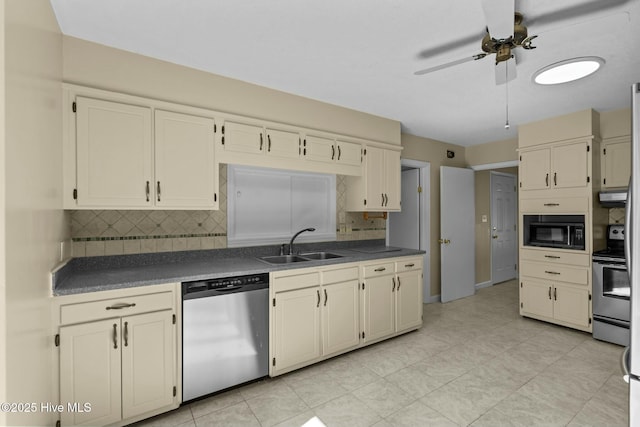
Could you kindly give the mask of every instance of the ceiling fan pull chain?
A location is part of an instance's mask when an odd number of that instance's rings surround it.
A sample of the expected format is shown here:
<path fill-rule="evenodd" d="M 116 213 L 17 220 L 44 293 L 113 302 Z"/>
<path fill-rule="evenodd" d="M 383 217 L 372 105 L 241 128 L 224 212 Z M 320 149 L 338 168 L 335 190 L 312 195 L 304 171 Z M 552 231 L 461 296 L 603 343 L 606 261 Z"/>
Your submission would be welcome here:
<path fill-rule="evenodd" d="M 509 67 L 505 66 L 505 78 L 506 98 L 506 109 L 505 113 L 506 117 L 506 120 L 504 128 L 507 130 L 510 128 L 509 121 L 509 106 L 508 108 L 509 97 L 508 84 L 509 86 L 508 75 L 508 68 Z"/>

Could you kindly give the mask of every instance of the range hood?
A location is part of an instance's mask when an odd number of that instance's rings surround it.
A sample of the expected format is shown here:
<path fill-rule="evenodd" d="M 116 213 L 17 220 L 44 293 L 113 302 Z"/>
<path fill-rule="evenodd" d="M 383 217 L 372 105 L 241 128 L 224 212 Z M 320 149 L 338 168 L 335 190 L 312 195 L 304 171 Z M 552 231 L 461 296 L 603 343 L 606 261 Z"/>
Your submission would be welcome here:
<path fill-rule="evenodd" d="M 620 188 L 618 189 L 613 189 L 599 192 L 599 198 L 600 204 L 604 207 L 626 207 L 627 194 L 628 188 Z"/>

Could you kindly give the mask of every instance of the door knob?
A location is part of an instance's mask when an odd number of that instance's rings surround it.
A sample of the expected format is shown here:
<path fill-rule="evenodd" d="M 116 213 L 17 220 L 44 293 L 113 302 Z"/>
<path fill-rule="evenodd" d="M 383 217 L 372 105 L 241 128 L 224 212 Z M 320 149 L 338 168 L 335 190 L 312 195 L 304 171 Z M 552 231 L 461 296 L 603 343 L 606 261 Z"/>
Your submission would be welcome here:
<path fill-rule="evenodd" d="M 441 244 L 449 244 L 450 242 L 450 240 L 448 239 L 440 239 L 437 241 Z"/>

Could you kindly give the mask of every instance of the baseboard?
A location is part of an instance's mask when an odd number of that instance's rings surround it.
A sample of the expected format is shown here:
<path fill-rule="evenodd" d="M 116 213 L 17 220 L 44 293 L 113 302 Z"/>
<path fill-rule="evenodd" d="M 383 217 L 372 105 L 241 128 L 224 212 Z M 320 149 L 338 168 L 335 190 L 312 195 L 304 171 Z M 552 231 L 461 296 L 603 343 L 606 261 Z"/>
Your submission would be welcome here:
<path fill-rule="evenodd" d="M 488 287 L 493 285 L 492 281 L 486 281 L 481 283 L 475 284 L 475 289 L 477 290 L 479 289 Z"/>
<path fill-rule="evenodd" d="M 434 296 L 430 296 L 424 303 L 428 304 L 432 303 L 436 303 L 441 302 L 441 300 L 440 295 L 436 295 Z"/>

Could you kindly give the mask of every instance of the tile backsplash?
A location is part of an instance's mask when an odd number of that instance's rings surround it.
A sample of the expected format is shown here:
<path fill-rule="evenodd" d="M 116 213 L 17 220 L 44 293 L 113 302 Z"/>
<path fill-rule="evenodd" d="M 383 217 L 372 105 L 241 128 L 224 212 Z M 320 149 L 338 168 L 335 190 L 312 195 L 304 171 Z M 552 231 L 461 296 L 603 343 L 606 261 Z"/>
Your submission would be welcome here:
<path fill-rule="evenodd" d="M 227 184 L 227 169 L 225 165 L 220 165 L 220 207 L 219 211 L 189 210 L 76 210 L 70 212 L 72 248 L 72 257 L 80 257 L 130 254 L 207 249 L 227 248 Z M 346 185 L 344 176 L 338 175 L 336 180 L 337 192 L 336 209 L 337 241 L 354 240 L 384 239 L 386 232 L 386 221 L 382 219 L 363 219 L 362 213 L 345 212 Z M 342 215 L 345 219 L 343 224 L 339 223 Z"/>
<path fill-rule="evenodd" d="M 625 208 L 610 208 L 609 211 L 609 224 L 624 224 L 625 222 Z"/>

